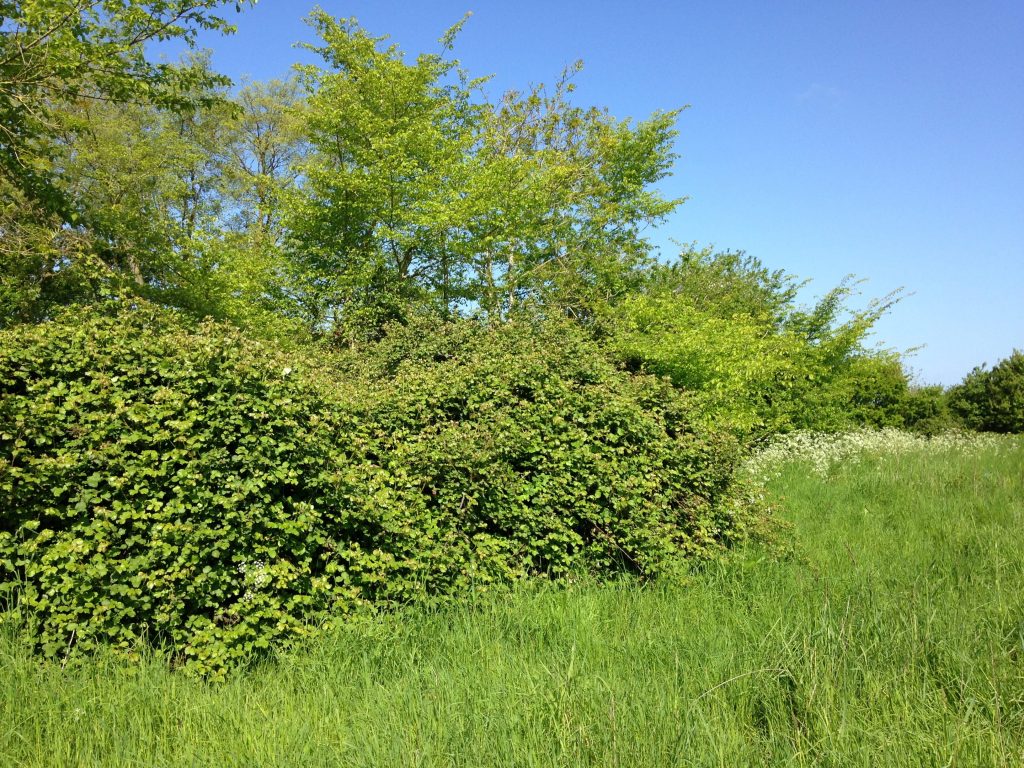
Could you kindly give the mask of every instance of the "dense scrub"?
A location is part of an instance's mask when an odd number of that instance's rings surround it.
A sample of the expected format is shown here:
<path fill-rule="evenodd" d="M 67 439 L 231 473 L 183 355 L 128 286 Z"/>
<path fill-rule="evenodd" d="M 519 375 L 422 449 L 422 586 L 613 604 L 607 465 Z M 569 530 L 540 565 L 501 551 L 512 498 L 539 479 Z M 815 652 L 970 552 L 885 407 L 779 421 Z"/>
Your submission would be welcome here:
<path fill-rule="evenodd" d="M 468 321 L 397 329 L 377 346 L 326 359 L 281 352 L 213 323 L 185 327 L 171 314 L 152 309 L 118 313 L 72 312 L 53 322 L 4 331 L 0 339 L 0 578 L 47 655 L 59 657 L 107 643 L 130 655 L 148 640 L 199 672 L 217 672 L 241 658 L 305 634 L 316 624 L 369 604 L 387 604 L 468 591 L 529 576 L 560 577 L 575 572 L 671 575 L 743 536 L 745 513 L 731 493 L 737 447 L 731 438 L 694 427 L 687 399 L 663 381 L 619 372 L 570 326 L 510 323 L 492 330 Z"/>
<path fill-rule="evenodd" d="M 131 653 L 145 639 L 167 646 L 201 670 L 215 669 L 234 657 L 300 631 L 304 616 L 352 602 L 357 593 L 334 575 L 341 562 L 329 547 L 337 527 L 357 528 L 337 504 L 356 481 L 345 475 L 336 442 L 348 417 L 295 370 L 300 364 L 211 325 L 185 331 L 170 317 L 153 311 L 109 316 L 70 314 L 56 322 L 6 331 L 0 341 L 0 504 L 5 510 L 0 537 L 2 581 L 14 584 L 16 605 L 35 620 L 41 650 L 52 656 L 107 643 Z"/>
<path fill-rule="evenodd" d="M 675 386 L 694 393 L 706 422 L 730 429 L 743 440 L 755 442 L 777 433 L 801 428 L 834 432 L 866 426 L 902 426 L 908 379 L 895 352 L 871 348 L 866 338 L 875 321 L 899 298 L 898 292 L 854 310 L 855 284 L 846 280 L 809 308 L 796 301 L 800 284 L 792 274 L 770 270 L 757 259 L 742 253 L 689 249 L 675 263 L 652 265 L 629 293 L 610 303 L 600 314 L 607 327 L 605 340 L 609 353 L 625 367 L 668 377 Z"/>
<path fill-rule="evenodd" d="M 979 430 L 1006 433 L 1024 433 L 1024 353 L 1016 349 L 1011 355 L 1000 361 L 991 369 L 980 366 L 971 371 L 960 384 L 950 390 L 949 397 L 949 406 L 963 421 L 970 428 Z"/>

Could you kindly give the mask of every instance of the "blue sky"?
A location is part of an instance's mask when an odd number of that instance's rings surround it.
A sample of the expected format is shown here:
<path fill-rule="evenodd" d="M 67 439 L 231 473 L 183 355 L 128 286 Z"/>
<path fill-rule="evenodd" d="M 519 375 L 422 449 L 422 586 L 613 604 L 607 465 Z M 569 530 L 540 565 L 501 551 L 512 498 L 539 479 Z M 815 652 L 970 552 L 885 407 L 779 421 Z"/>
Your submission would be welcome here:
<path fill-rule="evenodd" d="M 908 362 L 923 383 L 955 383 L 976 364 L 994 362 L 1024 345 L 1024 2 L 837 2 L 661 2 L 442 0 L 411 2 L 325 0 L 320 7 L 337 16 L 355 16 L 371 34 L 389 34 L 408 54 L 438 50 L 436 39 L 468 11 L 474 12 L 456 45 L 456 55 L 473 75 L 493 74 L 492 93 L 555 79 L 565 65 L 582 58 L 586 67 L 577 80 L 579 103 L 607 106 L 615 116 L 641 118 L 656 110 L 691 105 L 680 117 L 676 172 L 662 185 L 666 195 L 690 198 L 651 238 L 671 254 L 673 240 L 749 252 L 769 265 L 812 280 L 808 301 L 851 273 L 868 280 L 861 286 L 865 300 L 903 286 L 910 294 L 878 326 L 875 340 L 900 350 L 924 345 Z M 235 17 L 239 32 L 231 38 L 202 37 L 218 69 L 236 79 L 282 77 L 293 63 L 310 55 L 292 44 L 312 37 L 302 18 L 313 5 L 293 0 L 264 0 Z"/>

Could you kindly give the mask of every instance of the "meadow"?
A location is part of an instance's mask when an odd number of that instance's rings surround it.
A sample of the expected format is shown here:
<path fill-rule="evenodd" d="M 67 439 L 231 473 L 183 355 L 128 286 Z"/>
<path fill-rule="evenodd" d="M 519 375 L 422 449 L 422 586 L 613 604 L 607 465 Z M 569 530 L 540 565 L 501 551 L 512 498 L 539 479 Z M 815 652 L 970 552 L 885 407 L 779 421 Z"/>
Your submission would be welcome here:
<path fill-rule="evenodd" d="M 1010 766 L 1024 764 L 1024 447 L 1019 437 L 925 442 L 890 433 L 870 440 L 813 440 L 775 450 L 764 491 L 781 523 L 759 541 L 694 572 L 684 584 L 632 582 L 535 586 L 466 602 L 411 608 L 352 624 L 274 662 L 235 671 L 225 683 L 210 684 L 170 670 L 158 657 L 137 665 L 100 657 L 66 666 L 35 660 L 9 624 L 0 635 L 0 766 L 873 766 Z"/>

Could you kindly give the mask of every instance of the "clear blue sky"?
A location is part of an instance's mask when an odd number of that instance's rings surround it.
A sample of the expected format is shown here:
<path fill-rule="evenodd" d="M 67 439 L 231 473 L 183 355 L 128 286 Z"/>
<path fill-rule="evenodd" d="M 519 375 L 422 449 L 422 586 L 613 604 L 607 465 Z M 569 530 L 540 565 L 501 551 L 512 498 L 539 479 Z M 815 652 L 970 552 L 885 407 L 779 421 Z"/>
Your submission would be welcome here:
<path fill-rule="evenodd" d="M 670 253 L 672 240 L 746 251 L 770 265 L 813 280 L 807 299 L 830 288 L 849 272 L 866 279 L 864 298 L 902 287 L 911 292 L 878 327 L 876 340 L 899 350 L 925 345 L 909 362 L 923 383 L 955 383 L 976 364 L 993 362 L 1024 346 L 1024 4 L 1018 0 L 967 2 L 888 1 L 662 2 L 443 0 L 420 2 L 326 0 L 320 5 L 331 14 L 356 17 L 369 32 L 390 35 L 408 54 L 437 50 L 436 39 L 468 10 L 474 13 L 459 39 L 455 53 L 473 75 L 493 74 L 492 92 L 553 80 L 565 65 L 581 58 L 587 66 L 577 81 L 579 102 L 606 106 L 618 117 L 643 117 L 655 110 L 690 105 L 680 118 L 676 173 L 663 185 L 666 194 L 690 199 L 652 238 Z M 264 0 L 236 17 L 239 32 L 231 38 L 203 37 L 200 44 L 214 50 L 214 66 L 234 79 L 284 76 L 295 61 L 310 55 L 291 46 L 312 36 L 301 19 L 312 6 L 296 0 Z"/>

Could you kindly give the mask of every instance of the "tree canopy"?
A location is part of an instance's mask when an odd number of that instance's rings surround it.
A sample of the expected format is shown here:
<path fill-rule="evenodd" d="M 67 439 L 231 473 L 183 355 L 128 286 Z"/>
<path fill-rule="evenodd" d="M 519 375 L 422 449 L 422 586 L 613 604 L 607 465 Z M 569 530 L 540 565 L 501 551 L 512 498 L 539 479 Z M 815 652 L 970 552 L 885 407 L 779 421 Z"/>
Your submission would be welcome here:
<path fill-rule="evenodd" d="M 146 54 L 146 43 L 179 39 L 192 46 L 199 30 L 230 32 L 234 29 L 216 10 L 228 4 L 240 11 L 242 3 L 213 0 L 8 0 L 0 4 L 0 191 L 3 201 L 0 219 L 8 262 L 0 286 L 3 314 L 15 320 L 42 317 L 49 307 L 96 294 L 99 283 L 108 283 L 117 271 L 128 271 L 137 283 L 145 279 L 140 254 L 104 259 L 106 247 L 124 241 L 127 230 L 132 230 L 131 239 L 165 252 L 175 247 L 157 223 L 149 221 L 146 200 L 158 206 L 159 194 L 138 184 L 169 185 L 172 174 L 164 170 L 154 182 L 140 181 L 160 151 L 146 133 L 152 126 L 140 112 L 187 115 L 210 107 L 220 100 L 228 79 L 213 72 L 201 58 L 174 64 L 152 61 Z M 138 168 L 118 153 L 126 147 L 137 148 Z"/>
<path fill-rule="evenodd" d="M 220 2 L 38 0 L 5 4 L 0 60 L 4 155 L 0 219 L 7 259 L 0 277 L 0 299 L 7 324 L 42 319 L 68 304 L 128 296 L 147 299 L 199 318 L 211 316 L 289 345 L 314 336 L 351 347 L 384 337 L 392 323 L 406 324 L 419 315 L 480 319 L 493 326 L 521 315 L 570 318 L 591 333 L 623 367 L 668 376 L 677 387 L 701 393 L 709 421 L 723 418 L 750 435 L 798 426 L 838 426 L 890 407 L 880 388 L 907 384 L 898 361 L 868 348 L 863 340 L 894 297 L 844 317 L 853 286 L 843 283 L 807 310 L 798 304 L 799 280 L 743 254 L 689 248 L 667 263 L 646 237 L 684 201 L 662 196 L 657 183 L 672 171 L 679 108 L 638 120 L 614 118 L 606 108 L 577 104 L 574 90 L 583 65 L 567 67 L 553 82 L 489 98 L 484 79 L 471 76 L 454 55 L 464 19 L 441 34 L 436 51 L 413 56 L 350 20 L 315 10 L 306 20 L 319 41 L 306 46 L 321 62 L 299 65 L 291 78 L 231 88 L 200 52 L 174 64 L 147 59 L 145 42 L 178 38 L 192 45 L 199 30 L 231 31 Z M 867 411 L 848 408 L 849 399 L 863 398 Z M 874 380 L 872 393 L 857 388 Z"/>

